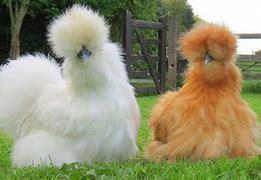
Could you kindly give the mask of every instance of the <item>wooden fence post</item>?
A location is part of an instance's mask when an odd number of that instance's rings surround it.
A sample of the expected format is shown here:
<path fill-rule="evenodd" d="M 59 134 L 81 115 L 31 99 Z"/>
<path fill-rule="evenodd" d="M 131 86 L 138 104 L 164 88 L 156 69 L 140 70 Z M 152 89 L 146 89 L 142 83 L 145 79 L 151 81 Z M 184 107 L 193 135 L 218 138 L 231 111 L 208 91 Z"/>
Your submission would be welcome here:
<path fill-rule="evenodd" d="M 177 60 L 177 49 L 178 31 L 178 24 L 177 20 L 173 15 L 169 15 L 168 17 L 167 24 L 168 29 L 167 34 L 168 55 L 168 70 L 166 78 L 166 83 L 175 89 L 177 88 L 177 66 L 178 65 Z"/>
<path fill-rule="evenodd" d="M 132 45 L 131 38 L 131 24 L 132 18 L 131 13 L 127 10 L 125 13 L 124 23 L 123 32 L 123 44 L 124 54 L 127 72 L 128 72 L 128 76 L 130 77 L 131 73 L 131 65 L 130 67 L 131 59 L 131 43 Z"/>
<path fill-rule="evenodd" d="M 158 48 L 158 55 L 159 59 L 158 62 L 159 67 L 158 68 L 160 83 L 160 92 L 163 93 L 164 93 L 165 89 L 166 73 L 166 37 L 166 32 L 167 20 L 166 16 L 159 18 L 159 22 L 161 22 L 163 26 L 162 29 L 158 30 L 158 38 L 160 42 L 159 41 Z"/>

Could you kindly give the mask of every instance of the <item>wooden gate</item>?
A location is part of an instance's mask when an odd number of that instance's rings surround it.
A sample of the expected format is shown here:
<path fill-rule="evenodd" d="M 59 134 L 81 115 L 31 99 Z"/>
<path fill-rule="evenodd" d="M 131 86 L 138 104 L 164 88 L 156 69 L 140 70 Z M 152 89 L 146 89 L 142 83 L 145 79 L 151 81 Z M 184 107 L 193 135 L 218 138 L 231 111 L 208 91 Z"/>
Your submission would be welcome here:
<path fill-rule="evenodd" d="M 237 63 L 239 67 L 240 67 L 245 79 L 261 79 L 261 55 L 253 55 L 239 54 Z M 261 35 L 260 33 L 258 34 L 238 34 L 236 35 L 240 38 L 238 39 L 261 39 Z"/>
<path fill-rule="evenodd" d="M 125 16 L 123 34 L 123 44 L 125 59 L 126 67 L 128 72 L 129 78 L 133 78 L 144 79 L 149 74 L 153 81 L 157 93 L 163 93 L 165 89 L 166 71 L 167 66 L 166 53 L 166 34 L 167 28 L 166 21 L 166 17 L 161 17 L 158 22 L 152 22 L 132 19 L 131 13 L 128 11 L 126 11 Z M 142 60 L 146 62 L 148 69 L 148 73 L 140 71 L 140 72 L 134 71 L 131 66 L 132 63 L 138 60 Z M 158 35 L 158 39 L 146 39 L 141 32 L 145 29 L 149 29 L 157 31 Z M 133 54 L 132 49 L 132 44 L 140 44 L 141 54 Z M 157 45 L 157 56 L 153 56 L 148 47 L 150 45 Z"/>

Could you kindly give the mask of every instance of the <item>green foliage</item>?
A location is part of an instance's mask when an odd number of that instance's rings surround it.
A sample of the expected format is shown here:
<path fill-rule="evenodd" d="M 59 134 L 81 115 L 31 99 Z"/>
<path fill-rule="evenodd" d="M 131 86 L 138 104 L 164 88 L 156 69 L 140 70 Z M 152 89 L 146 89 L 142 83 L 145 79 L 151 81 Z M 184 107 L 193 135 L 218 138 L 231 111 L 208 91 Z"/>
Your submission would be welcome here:
<path fill-rule="evenodd" d="M 199 23 L 200 23 L 207 22 L 198 15 L 194 15 L 194 19 L 196 24 Z"/>
<path fill-rule="evenodd" d="M 136 61 L 132 63 L 131 64 L 131 69 L 134 71 L 143 71 L 148 70 L 148 66 L 147 63 L 146 63 L 142 60 L 140 61 Z"/>
<path fill-rule="evenodd" d="M 170 3 L 168 9 L 165 5 L 166 10 L 159 9 L 159 0 L 81 0 L 31 0 L 29 6 L 27 15 L 24 20 L 20 35 L 21 49 L 22 54 L 29 52 L 30 53 L 39 51 L 45 53 L 49 53 L 50 51 L 49 47 L 46 41 L 46 33 L 47 27 L 51 19 L 65 11 L 69 7 L 76 3 L 82 4 L 90 7 L 100 12 L 105 18 L 111 26 L 111 32 L 110 32 L 112 41 L 117 42 L 122 42 L 123 14 L 126 9 L 130 10 L 134 19 L 139 19 L 153 21 L 158 21 L 159 15 L 165 14 L 170 12 L 171 6 L 175 6 L 175 13 L 182 21 L 182 28 L 183 30 L 191 27 L 194 22 L 193 17 L 193 13 L 191 7 L 187 4 L 185 0 L 181 0 L 173 1 L 176 6 Z M 0 44 L 4 44 L 6 48 L 5 52 L 0 51 L 0 58 L 7 58 L 9 46 L 10 34 L 10 25 L 8 21 L 0 24 Z M 141 30 L 140 33 L 144 35 L 148 39 L 157 39 L 157 31 L 149 30 Z M 144 70 L 148 70 L 147 64 L 143 61 L 132 64 L 132 69 Z M 148 46 L 148 51 L 154 55 L 157 55 L 157 46 Z M 133 45 L 133 54 L 142 54 L 139 45 Z M 8 19 L 8 13 L 6 5 L 3 18 Z"/>
<path fill-rule="evenodd" d="M 185 81 L 185 80 L 184 76 L 180 75 L 178 75 L 177 78 L 177 87 L 182 87 L 184 85 Z"/>
<path fill-rule="evenodd" d="M 180 30 L 181 32 L 186 31 L 186 30 L 191 28 L 196 21 L 195 21 L 193 12 L 192 8 L 187 2 L 187 0 L 162 0 L 162 2 L 164 14 L 173 14 L 178 20 L 180 26 Z"/>
<path fill-rule="evenodd" d="M 261 55 L 261 48 L 259 51 L 258 49 L 255 53 L 255 55 Z"/>
<path fill-rule="evenodd" d="M 157 4 L 157 0 L 134 0 L 136 1 L 128 0 L 68 0 L 31 0 L 29 5 L 28 12 L 24 20 L 20 35 L 21 48 L 22 54 L 26 52 L 31 53 L 37 51 L 48 53 L 49 49 L 46 40 L 46 28 L 52 18 L 60 14 L 70 7 L 76 3 L 82 4 L 90 7 L 100 12 L 104 16 L 108 23 L 111 27 L 111 32 L 110 32 L 112 41 L 117 42 L 121 42 L 122 40 L 123 14 L 127 9 L 131 11 L 134 18 L 139 19 L 152 20 L 157 20 L 157 13 L 158 9 Z M 5 54 L 4 58 L 7 58 L 9 46 L 10 36 L 10 23 L 8 9 L 5 3 L 9 0 L 5 0 L 0 2 L 0 8 L 3 8 L 3 13 L 0 18 L 1 23 L 0 26 L 0 44 L 4 45 L 6 48 L 5 52 L 0 51 L 1 56 Z M 6 23 L 2 23 L 3 20 Z M 5 19 L 1 18 L 5 17 Z"/>
<path fill-rule="evenodd" d="M 94 0 L 60 0 L 62 1 L 56 0 L 41 0 L 37 1 L 35 0 L 31 2 L 28 14 L 33 17 L 40 15 L 44 14 L 48 19 L 50 19 L 61 13 L 66 9 L 76 3 L 88 6 L 100 12 L 106 19 L 111 26 L 111 36 L 114 41 L 119 41 L 121 40 L 123 16 L 124 11 L 128 9 L 132 12 L 134 18 L 140 18 L 150 20 L 155 20 L 157 16 L 157 0 L 137 0 L 133 1 L 123 0 L 98 0 L 100 1 Z"/>

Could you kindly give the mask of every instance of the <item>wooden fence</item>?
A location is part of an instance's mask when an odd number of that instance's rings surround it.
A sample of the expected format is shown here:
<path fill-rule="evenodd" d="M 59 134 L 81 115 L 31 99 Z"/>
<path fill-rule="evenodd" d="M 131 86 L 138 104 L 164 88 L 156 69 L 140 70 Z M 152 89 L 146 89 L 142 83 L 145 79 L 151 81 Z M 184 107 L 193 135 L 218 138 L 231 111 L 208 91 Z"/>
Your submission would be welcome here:
<path fill-rule="evenodd" d="M 253 55 L 239 54 L 237 63 L 239 67 L 240 67 L 245 79 L 261 79 L 261 55 Z M 261 34 L 237 34 L 240 40 L 241 39 L 261 39 Z"/>
<path fill-rule="evenodd" d="M 163 93 L 167 84 L 175 89 L 177 85 L 177 79 L 178 75 L 183 75 L 187 65 L 187 61 L 181 58 L 178 54 L 177 50 L 178 28 L 177 20 L 172 16 L 166 16 L 159 18 L 158 22 L 153 22 L 133 19 L 130 12 L 126 10 L 124 24 L 123 43 L 126 66 L 130 79 L 136 84 L 140 82 L 141 86 L 134 85 L 137 93 Z M 238 65 L 241 69 L 245 78 L 250 79 L 261 79 L 261 55 L 254 55 L 238 54 Z M 158 34 L 157 39 L 148 39 L 142 31 L 147 29 L 154 30 Z M 237 34 L 240 39 L 261 39 L 261 34 Z M 146 63 L 147 67 L 145 70 L 135 70 L 132 64 L 136 62 L 141 62 Z M 153 46 L 157 47 L 157 54 L 153 53 L 148 46 Z M 138 45 L 140 49 L 140 52 L 133 52 L 133 45 Z M 151 86 L 147 87 L 143 85 L 150 82 Z"/>
<path fill-rule="evenodd" d="M 158 22 L 152 22 L 132 19 L 131 13 L 127 10 L 125 14 L 123 44 L 124 50 L 126 67 L 130 78 L 141 79 L 152 78 L 155 88 L 152 89 L 158 93 L 163 93 L 165 89 L 166 71 L 166 32 L 167 28 L 166 23 L 166 17 L 161 17 Z M 132 63 L 136 61 L 141 61 L 145 62 L 148 68 L 148 71 L 135 71 L 132 67 Z M 145 29 L 149 29 L 152 30 L 157 31 L 158 35 L 158 39 L 147 39 L 141 31 Z M 136 87 L 136 93 L 143 93 L 149 90 L 144 87 Z M 132 46 L 134 44 L 138 44 L 140 47 L 140 53 L 134 53 Z M 157 46 L 157 55 L 153 54 L 149 50 L 148 46 Z"/>
<path fill-rule="evenodd" d="M 132 19 L 131 13 L 128 11 L 126 11 L 125 16 L 124 27 L 123 46 L 126 66 L 130 79 L 142 79 L 141 83 L 147 82 L 143 80 L 146 79 L 153 79 L 153 87 L 136 86 L 135 88 L 137 93 L 155 93 L 153 92 L 162 93 L 165 91 L 166 81 L 171 84 L 175 86 L 177 74 L 177 68 L 176 43 L 175 39 L 177 38 L 176 34 L 178 27 L 177 29 L 175 18 L 171 18 L 166 16 L 159 18 L 159 22 L 154 22 L 139 20 Z M 139 61 L 146 63 L 148 70 L 136 70 L 132 68 L 132 64 Z M 150 39 L 146 38 L 142 31 L 147 30 L 149 29 L 157 32 L 157 39 Z M 138 53 L 133 52 L 133 45 L 139 45 L 141 51 Z M 156 47 L 156 55 L 150 50 L 150 46 Z"/>

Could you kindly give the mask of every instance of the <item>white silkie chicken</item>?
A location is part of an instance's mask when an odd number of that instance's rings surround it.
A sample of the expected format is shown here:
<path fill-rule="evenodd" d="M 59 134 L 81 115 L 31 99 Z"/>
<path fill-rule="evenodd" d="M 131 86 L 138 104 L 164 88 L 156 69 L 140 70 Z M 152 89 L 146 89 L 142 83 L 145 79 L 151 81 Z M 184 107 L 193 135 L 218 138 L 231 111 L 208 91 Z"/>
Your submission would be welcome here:
<path fill-rule="evenodd" d="M 122 59 L 120 49 L 107 38 L 109 29 L 104 20 L 99 14 L 84 6 L 76 5 L 57 18 L 50 24 L 48 37 L 54 51 L 58 56 L 64 58 L 62 69 L 51 59 L 42 55 L 29 55 L 21 57 L 14 61 L 10 61 L 6 66 L 1 67 L 0 78 L 0 126 L 10 135 L 14 138 L 14 146 L 12 152 L 13 166 L 22 167 L 32 165 L 54 165 L 59 166 L 65 163 L 75 162 L 118 161 L 133 157 L 137 151 L 136 138 L 140 120 L 139 110 L 132 87 L 129 82 Z"/>

